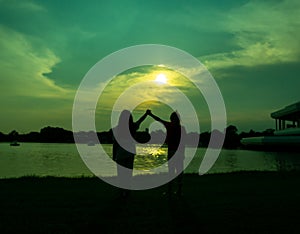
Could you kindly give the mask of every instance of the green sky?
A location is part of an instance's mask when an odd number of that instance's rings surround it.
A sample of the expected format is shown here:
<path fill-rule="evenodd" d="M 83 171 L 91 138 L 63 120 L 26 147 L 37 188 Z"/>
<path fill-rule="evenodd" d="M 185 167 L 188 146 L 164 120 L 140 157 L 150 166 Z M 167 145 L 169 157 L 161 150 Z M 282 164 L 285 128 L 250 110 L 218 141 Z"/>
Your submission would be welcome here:
<path fill-rule="evenodd" d="M 232 1 L 188 1 L 163 1 L 159 0 L 149 1 L 56 1 L 0 0 L 0 90 L 1 100 L 0 131 L 6 133 L 14 129 L 20 132 L 36 131 L 45 126 L 57 126 L 72 130 L 72 107 L 75 93 L 83 77 L 92 66 L 107 55 L 126 47 L 141 44 L 161 44 L 176 47 L 189 53 L 200 60 L 209 70 L 214 77 L 223 95 L 227 110 L 228 124 L 235 124 L 240 131 L 259 130 L 274 127 L 274 123 L 270 117 L 271 112 L 300 100 L 300 30 L 300 0 Z M 124 73 L 115 79 L 113 90 L 112 94 L 103 97 L 102 106 L 98 105 L 96 118 L 98 131 L 110 129 L 108 118 L 111 114 L 107 108 L 119 89 L 123 90 L 125 83 L 129 81 L 132 74 L 149 77 L 161 68 L 147 68 Z M 197 112 L 201 121 L 201 129 L 209 131 L 209 117 L 204 112 L 208 110 L 200 96 L 188 85 L 182 86 L 184 81 L 174 84 L 190 95 L 193 104 L 198 108 Z M 159 113 L 158 103 L 155 110 Z"/>

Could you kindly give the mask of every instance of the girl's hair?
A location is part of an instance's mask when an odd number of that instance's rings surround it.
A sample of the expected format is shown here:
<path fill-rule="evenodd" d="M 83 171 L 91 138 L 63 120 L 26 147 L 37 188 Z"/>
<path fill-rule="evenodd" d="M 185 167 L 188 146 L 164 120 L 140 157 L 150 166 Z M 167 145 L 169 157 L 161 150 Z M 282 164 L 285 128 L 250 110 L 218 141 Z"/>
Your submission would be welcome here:
<path fill-rule="evenodd" d="M 132 115 L 130 111 L 128 110 L 123 110 L 120 115 L 119 118 L 118 129 L 118 133 L 119 135 L 124 137 L 128 137 L 130 135 L 127 135 L 129 129 L 130 134 L 133 135 L 134 133 L 134 124 Z"/>
<path fill-rule="evenodd" d="M 180 116 L 178 112 L 176 111 L 175 111 L 171 113 L 170 118 L 171 122 L 178 125 L 180 124 Z"/>

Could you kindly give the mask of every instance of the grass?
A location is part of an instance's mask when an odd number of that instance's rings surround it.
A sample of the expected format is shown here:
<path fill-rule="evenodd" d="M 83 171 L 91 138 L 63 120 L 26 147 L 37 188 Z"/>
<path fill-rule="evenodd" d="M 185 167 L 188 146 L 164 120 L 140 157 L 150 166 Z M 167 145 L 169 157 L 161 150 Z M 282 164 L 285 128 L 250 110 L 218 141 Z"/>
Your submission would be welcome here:
<path fill-rule="evenodd" d="M 29 177 L 0 180 L 0 233 L 193 233 L 300 233 L 299 217 L 300 207 L 300 172 L 239 172 L 226 174 L 211 174 L 202 176 L 186 174 L 184 178 L 184 194 L 182 198 L 174 196 L 169 199 L 161 194 L 166 190 L 165 186 L 143 191 L 132 191 L 129 199 L 118 199 L 118 189 L 103 182 L 97 178 L 83 178 Z"/>

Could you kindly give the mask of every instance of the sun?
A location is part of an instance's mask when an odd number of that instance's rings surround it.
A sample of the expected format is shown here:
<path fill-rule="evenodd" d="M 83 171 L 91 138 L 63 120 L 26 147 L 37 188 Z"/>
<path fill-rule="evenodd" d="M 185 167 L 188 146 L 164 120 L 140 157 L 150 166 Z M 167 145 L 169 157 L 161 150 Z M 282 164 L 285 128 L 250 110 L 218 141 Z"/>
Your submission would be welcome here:
<path fill-rule="evenodd" d="M 160 84 L 166 84 L 167 82 L 167 78 L 165 74 L 161 73 L 157 75 L 155 81 L 156 82 Z"/>

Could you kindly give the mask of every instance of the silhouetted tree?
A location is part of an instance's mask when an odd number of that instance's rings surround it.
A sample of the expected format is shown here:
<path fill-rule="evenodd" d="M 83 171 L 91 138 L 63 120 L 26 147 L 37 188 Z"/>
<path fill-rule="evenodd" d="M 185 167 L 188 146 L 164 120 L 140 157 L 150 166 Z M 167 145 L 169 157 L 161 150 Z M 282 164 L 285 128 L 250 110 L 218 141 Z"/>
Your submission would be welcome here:
<path fill-rule="evenodd" d="M 41 138 L 40 133 L 38 132 L 31 132 L 27 134 L 24 134 L 20 135 L 20 141 L 27 142 L 40 142 Z"/>
<path fill-rule="evenodd" d="M 208 146 L 211 134 L 211 133 L 207 131 L 202 133 L 201 133 L 199 137 L 199 144 L 197 144 L 201 147 L 206 147 Z"/>
<path fill-rule="evenodd" d="M 196 132 L 189 132 L 191 133 L 187 133 L 185 141 L 186 143 L 186 145 L 196 147 L 194 146 L 198 146 L 200 137 L 198 133 Z"/>
<path fill-rule="evenodd" d="M 0 133 L 0 142 L 4 142 L 7 141 L 7 135 L 1 132 Z"/>
<path fill-rule="evenodd" d="M 105 131 L 97 133 L 100 143 L 105 144 L 112 144 L 113 142 L 113 133 L 111 128 L 109 131 Z"/>
<path fill-rule="evenodd" d="M 274 135 L 274 133 L 275 129 L 268 129 L 264 130 L 262 134 L 265 136 L 270 136 Z"/>
<path fill-rule="evenodd" d="M 73 135 L 71 131 L 66 130 L 62 128 L 56 127 L 52 127 L 48 126 L 40 130 L 41 141 L 43 142 L 47 142 L 60 143 L 58 142 L 67 143 L 74 142 L 73 137 Z"/>
<path fill-rule="evenodd" d="M 18 141 L 19 139 L 18 140 L 19 134 L 16 130 L 14 130 L 12 131 L 8 134 L 8 140 L 11 141 Z"/>
<path fill-rule="evenodd" d="M 224 143 L 224 148 L 230 148 L 230 149 L 239 147 L 240 145 L 240 138 L 237 132 L 239 132 L 238 131 L 237 127 L 233 125 L 229 125 L 226 129 L 226 131 Z"/>

